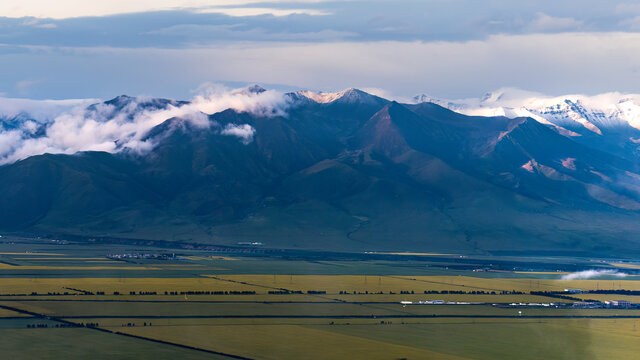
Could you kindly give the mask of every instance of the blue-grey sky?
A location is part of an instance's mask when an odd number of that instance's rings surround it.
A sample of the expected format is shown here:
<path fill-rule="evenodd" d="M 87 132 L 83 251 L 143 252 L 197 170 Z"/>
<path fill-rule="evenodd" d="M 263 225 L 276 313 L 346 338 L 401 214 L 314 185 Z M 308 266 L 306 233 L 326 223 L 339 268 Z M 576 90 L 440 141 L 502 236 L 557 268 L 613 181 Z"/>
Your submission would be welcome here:
<path fill-rule="evenodd" d="M 335 90 L 350 87 L 365 88 L 392 96 L 409 97 L 422 92 L 446 98 L 472 97 L 502 87 L 514 87 L 555 95 L 568 93 L 639 92 L 640 74 L 640 4 L 631 1 L 571 0 L 542 0 L 522 1 L 504 0 L 286 1 L 234 0 L 83 0 L 7 0 L 0 5 L 0 95 L 7 97 L 46 98 L 106 98 L 121 94 L 190 98 L 202 83 L 221 83 L 233 86 L 254 83 L 282 90 L 294 89 Z"/>

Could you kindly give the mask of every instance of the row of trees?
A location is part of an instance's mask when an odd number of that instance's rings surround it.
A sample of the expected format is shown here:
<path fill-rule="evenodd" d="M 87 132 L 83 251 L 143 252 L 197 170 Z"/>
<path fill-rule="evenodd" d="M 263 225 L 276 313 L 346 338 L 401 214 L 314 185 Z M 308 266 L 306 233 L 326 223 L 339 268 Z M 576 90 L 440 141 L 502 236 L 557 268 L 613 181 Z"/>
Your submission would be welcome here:
<path fill-rule="evenodd" d="M 125 323 L 127 324 L 123 324 L 120 326 L 125 327 L 134 327 L 137 325 L 134 323 Z M 152 324 L 150 321 L 149 323 L 145 322 L 144 321 L 143 326 L 147 327 L 145 326 L 152 326 Z"/>
<path fill-rule="evenodd" d="M 268 291 L 268 294 L 273 295 L 281 295 L 300 294 L 304 294 L 304 292 L 303 291 L 299 291 L 279 290 L 274 290 L 272 291 Z M 323 290 L 310 290 L 306 291 L 306 294 L 319 295 L 323 294 L 327 294 L 327 292 Z"/>
<path fill-rule="evenodd" d="M 477 290 L 463 291 L 465 290 L 425 290 L 423 294 L 456 294 L 479 295 L 523 295 L 525 292 L 514 290 L 491 291 Z M 257 291 L 240 291 L 230 290 L 224 291 L 220 290 L 216 291 L 192 290 L 186 291 L 164 291 L 164 295 L 255 295 Z M 281 289 L 268 291 L 269 295 L 313 294 L 327 294 L 327 290 L 308 290 L 306 291 Z M 594 290 L 590 293 L 630 295 L 640 295 L 640 291 L 628 290 Z M 383 291 L 373 292 L 366 291 L 362 292 L 356 291 L 339 291 L 339 295 L 365 295 L 386 294 Z M 531 291 L 529 294 L 570 299 L 574 298 L 561 295 L 557 292 L 553 292 Z M 79 295 L 67 292 L 61 293 L 53 292 L 43 293 L 32 292 L 30 296 L 40 296 Z M 129 291 L 129 295 L 143 295 L 158 295 L 157 291 Z M 104 291 L 91 292 L 82 290 L 82 294 L 87 295 L 107 295 Z M 406 295 L 415 294 L 415 290 L 401 290 L 399 294 Z M 5 294 L 1 296 L 25 296 L 25 294 Z M 112 295 L 121 295 L 119 291 L 114 291 Z M 393 295 L 398 293 L 389 290 L 388 294 Z"/>
<path fill-rule="evenodd" d="M 94 328 L 99 327 L 99 323 L 58 323 L 50 327 L 55 328 L 76 328 L 81 327 Z M 29 328 L 49 328 L 49 324 L 45 323 L 38 323 L 36 324 L 27 324 L 26 327 Z"/>
<path fill-rule="evenodd" d="M 228 291 L 204 291 L 190 290 L 188 291 L 164 291 L 164 295 L 255 295 L 257 291 L 236 291 L 232 290 Z M 77 296 L 80 294 L 66 292 L 62 293 L 58 292 L 49 292 L 45 293 L 31 292 L 28 296 Z M 158 295 L 158 292 L 154 291 L 129 291 L 128 295 Z M 85 291 L 81 295 L 98 295 L 102 296 L 106 295 L 106 292 L 102 291 L 93 292 Z M 10 294 L 0 294 L 0 296 L 27 296 L 26 294 L 17 294 L 14 293 Z M 112 295 L 121 295 L 120 291 L 113 291 Z M 275 293 L 303 293 L 301 292 L 286 292 L 276 291 Z"/>
<path fill-rule="evenodd" d="M 176 292 L 178 291 L 169 292 L 165 291 L 164 294 L 167 295 L 254 295 L 257 293 L 254 291 L 186 291 Z"/>
<path fill-rule="evenodd" d="M 548 291 L 530 291 L 530 295 L 535 295 L 562 299 L 576 301 L 590 301 L 588 300 L 584 300 L 580 298 L 564 295 L 560 293 L 556 292 Z"/>
<path fill-rule="evenodd" d="M 426 290 L 422 293 L 427 294 L 456 294 L 479 295 L 515 295 L 526 294 L 523 292 L 514 290 L 494 291 L 472 290 L 474 291 L 452 290 Z M 367 294 L 378 295 L 385 293 L 381 291 L 377 292 L 370 292 L 366 291 L 362 292 L 352 291 L 354 292 L 344 291 L 340 291 L 339 294 L 342 295 L 352 295 L 350 294 L 359 295 L 369 295 Z M 408 295 L 415 294 L 415 290 L 401 290 L 398 294 Z M 398 293 L 389 290 L 388 294 L 393 295 Z"/>
<path fill-rule="evenodd" d="M 526 293 L 519 291 L 513 290 L 493 291 L 475 290 L 471 291 L 455 290 L 444 290 L 440 291 L 425 291 L 424 294 L 456 294 L 479 295 L 521 295 Z"/>

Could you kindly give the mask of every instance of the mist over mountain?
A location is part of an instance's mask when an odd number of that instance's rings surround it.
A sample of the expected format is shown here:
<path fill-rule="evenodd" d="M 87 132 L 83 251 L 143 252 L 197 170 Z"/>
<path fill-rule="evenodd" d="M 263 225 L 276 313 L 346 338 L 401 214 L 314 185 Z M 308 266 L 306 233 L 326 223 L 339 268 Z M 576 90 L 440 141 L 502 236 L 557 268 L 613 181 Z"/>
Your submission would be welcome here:
<path fill-rule="evenodd" d="M 26 111 L 7 113 L 0 118 L 0 230 L 26 233 L 166 240 L 229 245 L 255 240 L 271 247 L 357 251 L 385 250 L 471 252 L 526 251 L 608 253 L 640 250 L 640 164 L 637 159 L 640 130 L 640 99 L 630 96 L 538 98 L 491 94 L 475 102 L 443 101 L 423 96 L 411 104 L 398 103 L 353 88 L 335 93 L 296 92 L 284 94 L 255 87 L 227 92 L 215 89 L 190 101 L 120 96 L 106 102 L 80 103 L 51 117 Z"/>

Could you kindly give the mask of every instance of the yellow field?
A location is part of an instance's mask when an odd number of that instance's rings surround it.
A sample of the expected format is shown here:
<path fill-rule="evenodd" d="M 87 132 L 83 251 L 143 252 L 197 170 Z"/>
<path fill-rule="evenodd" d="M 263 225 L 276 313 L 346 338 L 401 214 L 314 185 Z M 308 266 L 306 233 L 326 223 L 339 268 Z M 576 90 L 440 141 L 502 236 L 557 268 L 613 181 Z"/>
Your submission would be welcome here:
<path fill-rule="evenodd" d="M 156 266 L 160 266 L 164 268 L 180 268 L 199 267 L 203 267 L 206 265 L 200 264 L 159 264 Z M 223 270 L 227 270 L 225 269 L 220 269 Z"/>
<path fill-rule="evenodd" d="M 94 292 L 103 291 L 108 295 L 51 297 L 1 297 L 2 304 L 50 316 L 57 316 L 78 322 L 99 322 L 102 328 L 251 358 L 268 360 L 283 359 L 427 359 L 534 360 L 542 358 L 613 359 L 635 359 L 640 351 L 640 319 L 559 319 L 535 318 L 542 316 L 640 316 L 639 310 L 527 308 L 517 309 L 491 306 L 419 305 L 402 306 L 399 302 L 433 299 L 476 302 L 558 302 L 566 300 L 528 295 L 423 294 L 424 290 L 501 291 L 558 291 L 566 288 L 599 289 L 611 288 L 640 289 L 640 282 L 633 280 L 581 280 L 569 281 L 542 279 L 483 278 L 464 276 L 277 275 L 204 275 L 200 277 L 168 278 L 0 278 L 0 294 L 19 293 L 75 292 L 64 287 Z M 164 291 L 255 291 L 256 295 L 200 295 L 174 296 L 164 295 Z M 326 295 L 297 294 L 287 295 L 270 295 L 266 292 L 279 289 L 327 291 Z M 584 298 L 627 299 L 623 296 L 611 295 L 573 294 Z M 160 295 L 141 296 L 128 295 L 130 291 L 156 292 Z M 0 311 L 0 318 L 16 316 L 14 312 Z M 85 300 L 136 300 L 98 302 Z M 482 318 L 477 316 L 499 316 L 503 318 Z M 21 325 L 22 319 L 8 320 Z M 414 294 L 400 294 L 401 291 L 414 291 Z M 130 321 L 135 327 L 122 326 Z M 111 295 L 116 290 L 123 295 Z M 346 290 L 351 294 L 338 294 Z M 154 326 L 142 326 L 151 322 Z"/>
<path fill-rule="evenodd" d="M 543 274 L 560 275 L 564 275 L 569 274 L 569 272 L 565 272 L 553 271 L 554 272 L 546 271 L 514 271 L 509 273 L 522 274 Z M 490 271 L 493 272 L 499 272 L 497 271 Z M 502 272 L 506 272 L 508 271 L 504 271 Z"/>
<path fill-rule="evenodd" d="M 592 294 L 586 293 L 588 294 L 573 294 L 570 296 L 582 299 L 588 299 L 595 300 L 603 302 L 607 300 L 624 300 L 629 301 L 633 303 L 640 303 L 640 296 L 627 295 L 609 294 Z"/>
<path fill-rule="evenodd" d="M 463 276 L 400 276 L 396 277 L 384 276 L 320 275 L 215 275 L 217 278 L 265 286 L 304 291 L 309 290 L 322 290 L 328 293 L 339 293 L 339 291 L 358 292 L 390 292 L 411 291 L 422 293 L 426 290 L 495 291 L 510 291 L 514 290 L 523 292 L 536 291 L 562 291 L 568 288 L 575 288 L 587 290 L 604 289 L 621 289 L 640 290 L 640 281 L 634 280 L 574 280 L 568 281 L 562 280 L 514 278 L 483 278 Z"/>
<path fill-rule="evenodd" d="M 284 288 L 295 291 L 305 291 L 312 290 L 327 291 L 328 294 L 337 294 L 341 291 L 355 292 L 383 292 L 388 294 L 390 290 L 397 293 L 401 291 L 412 291 L 421 293 L 428 289 L 456 289 L 445 284 L 438 286 L 432 286 L 422 283 L 417 283 L 407 279 L 382 276 L 331 275 L 221 275 L 215 275 L 217 278 L 275 288 Z"/>
<path fill-rule="evenodd" d="M 169 341 L 173 341 L 188 345 L 250 357 L 270 360 L 293 359 L 325 360 L 330 359 L 361 359 L 382 360 L 406 358 L 415 359 L 430 359 L 455 360 L 464 358 L 406 346 L 391 344 L 386 342 L 339 334 L 333 332 L 293 325 L 252 325 L 214 326 L 157 326 L 113 329 L 129 333 Z"/>
<path fill-rule="evenodd" d="M 65 287 L 74 288 L 95 292 L 102 291 L 109 293 L 116 291 L 123 293 L 131 291 L 155 291 L 159 293 L 166 291 L 254 291 L 258 294 L 265 294 L 269 291 L 283 289 L 306 292 L 310 290 L 323 291 L 335 298 L 341 290 L 349 293 L 344 296 L 351 296 L 355 292 L 364 294 L 361 302 L 373 297 L 372 293 L 384 292 L 378 301 L 401 301 L 402 291 L 414 292 L 411 297 L 460 301 L 505 302 L 517 301 L 535 301 L 528 295 L 520 295 L 501 301 L 500 296 L 424 294 L 424 291 L 476 291 L 495 292 L 516 290 L 527 293 L 531 291 L 562 291 L 567 288 L 590 290 L 601 289 L 619 289 L 640 290 L 640 281 L 628 280 L 575 280 L 571 281 L 534 279 L 481 278 L 461 276 L 437 276 L 403 277 L 339 275 L 204 275 L 198 278 L 45 278 L 0 278 L 0 294 L 63 292 Z M 158 270 L 162 267 L 119 267 L 99 266 L 77 267 L 15 266 L 0 264 L 0 269 L 36 269 L 113 270 L 131 269 L 142 270 Z M 595 298 L 594 295 L 586 294 L 586 298 Z M 620 296 L 606 295 L 607 299 Z"/>
<path fill-rule="evenodd" d="M 254 290 L 258 292 L 266 293 L 265 289 L 248 285 L 232 283 L 203 277 L 204 278 L 0 278 L 0 294 L 11 294 L 36 292 L 40 293 L 69 291 L 63 287 L 80 289 L 93 292 L 102 291 L 109 294 L 116 290 L 122 293 L 132 291 L 155 291 L 159 293 L 166 291 L 198 291 L 202 290 L 213 291 L 231 291 Z"/>
<path fill-rule="evenodd" d="M 9 310 L 4 309 L 0 309 L 0 318 L 13 317 L 26 317 L 29 315 L 27 315 Z"/>
<path fill-rule="evenodd" d="M 620 268 L 633 269 L 640 269 L 640 264 L 636 264 L 620 263 L 611 263 L 609 264 Z"/>
<path fill-rule="evenodd" d="M 412 276 L 410 277 L 401 277 L 407 279 L 413 279 L 417 282 L 432 283 L 442 283 L 451 285 L 460 289 L 466 288 L 473 289 L 481 289 L 514 290 L 526 292 L 531 291 L 562 291 L 569 288 L 574 289 L 592 290 L 601 289 L 617 289 L 640 290 L 640 281 L 634 279 L 637 277 L 628 277 L 627 280 L 577 280 L 543 279 L 532 279 L 520 278 L 516 279 L 504 278 L 481 278 L 462 276 Z"/>
<path fill-rule="evenodd" d="M 414 291 L 416 295 L 433 297 L 439 294 L 423 294 L 424 290 L 500 291 L 504 290 L 529 291 L 561 291 L 567 288 L 592 289 L 621 289 L 640 290 L 640 281 L 626 280 L 575 280 L 571 281 L 532 279 L 512 279 L 494 278 L 490 279 L 456 276 L 402 277 L 338 275 L 205 275 L 200 278 L 74 278 L 52 279 L 24 278 L 0 278 L 0 293 L 39 292 L 59 291 L 63 287 L 69 287 L 92 291 L 169 291 L 206 290 L 210 291 L 229 290 L 237 291 L 246 290 L 255 291 L 259 294 L 265 294 L 270 290 L 283 288 L 296 291 L 320 290 L 335 295 L 341 291 L 374 293 L 381 291 L 388 295 L 391 290 L 399 296 L 401 291 Z M 77 267 L 81 269 L 126 269 L 130 267 Z M 36 268 L 58 269 L 66 267 L 45 267 Z M 154 268 L 134 268 L 138 269 L 156 269 Z M 13 267 L 17 268 L 32 268 L 30 267 Z"/>
<path fill-rule="evenodd" d="M 234 261 L 235 261 L 239 260 L 234 258 L 229 257 L 219 256 L 188 256 L 187 259 L 195 261 L 212 260 Z"/>
<path fill-rule="evenodd" d="M 52 314 L 52 313 L 49 309 L 30 303 L 25 304 L 17 302 L 4 302 L 3 300 L 3 305 L 19 308 L 19 309 L 44 314 Z"/>
<path fill-rule="evenodd" d="M 114 260 L 101 256 L 108 253 L 137 253 L 123 246 L 113 251 L 74 244 L 67 247 L 5 247 L 0 257 L 0 305 L 35 313 L 33 318 L 0 308 L 0 348 L 7 358 L 47 358 L 39 355 L 52 353 L 52 358 L 83 358 L 105 343 L 120 351 L 109 358 L 136 357 L 143 353 L 154 359 L 175 358 L 192 360 L 216 355 L 82 327 L 55 327 L 65 322 L 98 324 L 98 328 L 261 360 L 379 359 L 522 360 L 557 359 L 604 360 L 637 359 L 640 352 L 640 309 L 580 309 L 569 306 L 509 307 L 501 303 L 529 303 L 572 302 L 576 299 L 625 300 L 640 304 L 640 296 L 593 294 L 565 294 L 575 299 L 563 299 L 528 294 L 532 291 L 594 290 L 623 289 L 640 291 L 640 277 L 563 281 L 560 272 L 471 271 L 476 261 L 470 258 L 469 270 L 455 269 L 445 272 L 444 264 L 426 257 L 445 254 L 406 252 L 392 253 L 405 256 L 400 261 L 378 260 L 355 262 L 332 259 L 325 260 L 245 257 L 239 253 L 214 252 L 187 249 L 178 251 L 179 260 L 153 256 L 148 259 Z M 440 300 L 483 304 L 417 305 L 400 301 Z M 639 262 L 615 264 L 622 269 L 640 268 Z M 89 352 L 76 356 L 75 345 L 84 344 Z M 172 254 L 164 248 L 153 248 L 148 254 Z M 207 295 L 179 295 L 180 292 L 211 292 Z M 225 291 L 251 292 L 245 295 L 224 295 Z M 161 358 L 167 349 L 175 351 L 176 356 Z M 26 249 L 39 249 L 43 253 L 18 253 Z M 549 265 L 552 270 L 569 268 Z M 367 275 L 376 273 L 409 275 Z M 82 333 L 92 337 L 84 342 Z M 314 275 L 288 275 L 293 272 Z M 84 295 L 101 292 L 105 295 Z"/>
<path fill-rule="evenodd" d="M 415 294 L 396 294 L 392 295 L 386 294 L 364 295 L 337 295 L 331 294 L 331 298 L 355 302 L 391 302 L 410 301 L 437 300 L 467 302 L 498 303 L 526 302 L 527 303 L 534 302 L 538 303 L 561 302 L 573 302 L 570 300 L 566 300 L 526 294 L 520 295 L 483 295 L 461 294 L 429 294 L 417 293 Z"/>
<path fill-rule="evenodd" d="M 319 319 L 282 319 L 276 323 L 267 319 L 239 319 L 232 322 L 228 320 L 158 319 L 102 319 L 101 325 L 112 330 L 254 358 L 265 359 L 490 359 L 505 359 L 574 358 L 603 360 L 636 359 L 640 346 L 640 319 L 547 319 L 543 320 L 525 319 L 410 319 L 400 324 L 399 320 L 390 325 L 381 324 L 378 320 L 364 319 L 337 320 L 333 326 Z M 123 320 L 137 323 L 135 327 L 120 327 Z M 143 321 L 152 322 L 153 326 L 141 326 Z"/>

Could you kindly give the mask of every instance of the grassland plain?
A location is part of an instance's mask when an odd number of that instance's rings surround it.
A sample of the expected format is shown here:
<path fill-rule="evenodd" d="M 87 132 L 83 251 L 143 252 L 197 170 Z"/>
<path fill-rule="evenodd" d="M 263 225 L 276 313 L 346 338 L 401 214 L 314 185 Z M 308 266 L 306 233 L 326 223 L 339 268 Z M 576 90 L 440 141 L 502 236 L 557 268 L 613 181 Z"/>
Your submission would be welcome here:
<path fill-rule="evenodd" d="M 24 317 L 28 316 L 28 315 L 13 311 L 5 309 L 0 309 L 0 318 L 5 318 L 20 317 Z"/>
<path fill-rule="evenodd" d="M 6 305 L 43 314 L 65 318 L 73 316 L 80 317 L 99 317 L 108 316 L 131 317 L 137 316 L 141 317 L 186 316 L 252 316 L 258 318 L 262 316 L 317 316 L 321 317 L 344 316 L 400 315 L 405 313 L 399 304 L 384 307 L 380 306 L 374 307 L 357 304 L 336 302 L 332 303 L 201 303 L 186 302 L 176 303 L 143 303 L 139 302 L 133 303 L 111 302 L 106 303 L 76 302 L 32 301 L 27 302 L 15 301 L 5 301 Z"/>
<path fill-rule="evenodd" d="M 219 359 L 220 355 L 179 347 L 186 346 L 255 359 L 557 359 L 634 359 L 640 344 L 640 310 L 613 309 L 515 308 L 489 305 L 495 303 L 528 302 L 571 302 L 575 300 L 529 294 L 530 291 L 561 291 L 566 288 L 639 290 L 640 282 L 636 276 L 591 280 L 560 281 L 565 261 L 572 270 L 577 263 L 593 264 L 580 259 L 536 260 L 538 264 L 529 271 L 472 271 L 494 261 L 503 261 L 503 268 L 522 269 L 529 258 L 471 259 L 440 254 L 421 256 L 425 260 L 415 260 L 413 255 L 399 255 L 397 260 L 339 259 L 323 260 L 301 256 L 271 256 L 213 255 L 205 251 L 185 250 L 173 257 L 174 250 L 146 248 L 67 246 L 17 244 L 19 249 L 0 243 L 0 328 L 0 345 L 5 354 L 17 359 L 97 358 L 166 359 Z M 484 305 L 400 305 L 403 300 L 416 301 L 428 299 L 488 303 Z M 634 300 L 640 297 L 594 294 L 574 294 L 583 298 Z M 55 324 L 99 323 L 98 328 L 55 328 Z M 149 258 L 133 257 L 116 260 L 105 257 L 114 254 L 152 254 Z M 48 324 L 48 328 L 27 328 L 28 324 Z M 164 253 L 164 261 L 153 257 Z M 145 338 L 127 337 L 124 333 Z"/>
<path fill-rule="evenodd" d="M 109 302 L 55 301 L 1 301 L 4 305 L 45 315 L 66 318 L 145 318 L 149 319 L 178 317 L 205 318 L 272 318 L 276 319 L 289 318 L 324 318 L 332 320 L 344 318 L 374 318 L 385 319 L 422 318 L 434 316 L 443 317 L 517 317 L 521 315 L 527 317 L 582 317 L 597 316 L 601 317 L 620 316 L 640 317 L 640 310 L 610 309 L 577 309 L 521 308 L 517 309 L 484 305 L 471 306 L 453 305 L 430 306 L 424 305 L 413 305 L 404 307 L 399 304 L 355 303 L 342 303 L 338 302 L 328 303 L 217 303 L 175 302 Z"/>
<path fill-rule="evenodd" d="M 325 290 L 329 293 L 337 293 L 341 291 L 356 292 L 394 292 L 407 291 L 422 292 L 426 290 L 483 291 L 521 291 L 525 292 L 534 291 L 562 291 L 567 288 L 577 288 L 587 290 L 606 289 L 623 289 L 636 290 L 640 289 L 640 281 L 632 280 L 569 280 L 529 278 L 528 274 L 522 273 L 520 278 L 501 278 L 497 277 L 487 278 L 472 276 L 402 276 L 330 275 L 304 275 L 282 276 L 256 274 L 252 275 L 216 275 L 215 278 L 240 283 L 245 283 L 268 287 L 281 287 L 293 290 L 305 291 L 310 290 Z"/>
<path fill-rule="evenodd" d="M 265 301 L 275 300 L 288 301 L 299 299 L 317 302 L 318 296 L 305 295 L 310 291 L 326 292 L 326 296 L 319 297 L 349 301 L 380 302 L 434 298 L 451 301 L 492 302 L 533 302 L 545 300 L 539 296 L 528 295 L 528 291 L 562 291 L 567 288 L 578 288 L 587 290 L 606 289 L 619 289 L 636 290 L 640 289 L 640 282 L 632 280 L 576 280 L 570 281 L 538 279 L 525 279 L 479 278 L 466 276 L 396 277 L 384 276 L 324 275 L 200 275 L 196 273 L 191 278 L 136 277 L 100 278 L 88 277 L 84 278 L 72 277 L 34 278 L 8 277 L 0 278 L 0 295 L 17 294 L 29 295 L 33 292 L 43 295 L 50 293 L 62 293 L 79 294 L 83 292 L 102 292 L 106 294 L 96 299 L 114 298 L 114 292 L 120 293 L 115 299 L 124 299 L 130 292 L 156 293 L 158 297 L 166 293 L 203 291 L 216 292 L 251 292 Z M 467 294 L 424 294 L 425 291 L 437 291 L 464 292 Z M 306 293 L 277 296 L 268 292 L 295 291 Z M 253 295 L 243 295 L 240 299 L 251 300 Z M 499 294 L 512 291 L 523 292 L 524 294 Z M 592 295 L 604 299 L 613 295 Z M 210 299 L 221 299 L 220 296 L 209 296 Z M 566 301 L 566 299 L 556 299 L 553 301 Z M 594 298 L 591 296 L 581 295 L 586 298 Z M 474 292 L 482 292 L 479 294 L 468 294 Z"/>
<path fill-rule="evenodd" d="M 602 294 L 586 293 L 584 294 L 574 294 L 574 297 L 579 298 L 585 300 L 594 300 L 604 302 L 608 300 L 613 300 L 611 299 L 619 300 L 628 301 L 632 303 L 640 303 L 640 296 L 636 295 L 624 295 L 614 294 L 616 295 L 608 294 Z"/>
<path fill-rule="evenodd" d="M 610 326 L 613 320 L 545 320 L 515 319 L 488 321 L 477 319 L 464 322 L 460 321 L 453 322 L 435 320 L 419 324 L 391 325 L 391 327 L 358 325 L 350 326 L 336 326 L 331 329 L 341 333 L 373 339 L 384 339 L 388 342 L 421 348 L 426 348 L 436 351 L 474 359 L 635 359 L 640 348 L 639 339 L 640 334 L 627 329 L 628 325 L 621 328 Z M 636 319 L 625 323 L 637 323 Z"/>
<path fill-rule="evenodd" d="M 83 328 L 43 328 L 29 329 L 25 328 L 26 322 L 37 323 L 43 323 L 43 321 L 26 320 L 22 321 L 12 320 L 14 327 L 0 327 L 0 347 L 3 359 L 37 360 L 81 359 L 110 360 L 117 359 L 136 360 L 140 359 L 159 360 L 173 360 L 177 359 L 194 360 L 204 359 L 219 360 L 228 360 L 228 357 L 211 354 L 204 354 L 198 351 L 125 337 Z M 5 324 L 8 320 L 1 320 L 0 325 Z"/>
<path fill-rule="evenodd" d="M 88 277 L 84 278 L 0 278 L 0 294 L 28 294 L 35 292 L 44 294 L 51 292 L 69 291 L 68 288 L 79 289 L 92 292 L 103 291 L 111 294 L 115 291 L 126 293 L 133 291 L 137 292 L 141 291 L 145 292 L 184 291 L 194 290 L 225 291 L 260 290 L 266 293 L 263 288 L 257 286 L 218 280 L 207 277 L 173 278 L 156 277 L 132 278 L 123 277 L 115 278 L 99 278 Z"/>
<path fill-rule="evenodd" d="M 624 319 L 535 320 L 529 319 L 427 319 L 386 322 L 382 324 L 377 320 L 354 319 L 337 321 L 332 325 L 295 320 L 275 323 L 271 320 L 227 323 L 172 319 L 168 320 L 153 320 L 153 326 L 124 327 L 124 332 L 155 338 L 181 342 L 197 347 L 222 349 L 249 357 L 265 359 L 383 359 L 531 359 L 635 359 L 640 348 L 640 325 L 638 320 Z M 107 326 L 117 330 L 117 324 Z"/>
<path fill-rule="evenodd" d="M 570 281 L 527 278 L 481 278 L 466 276 L 444 276 L 410 277 L 351 275 L 268 275 L 260 274 L 248 275 L 198 274 L 197 268 L 192 277 L 180 278 L 151 277 L 83 278 L 72 277 L 40 278 L 5 277 L 0 279 L 0 293 L 24 293 L 28 291 L 44 292 L 57 291 L 65 287 L 71 287 L 91 291 L 152 291 L 163 292 L 169 290 L 251 290 L 261 294 L 276 289 L 285 289 L 296 291 L 318 290 L 333 294 L 360 292 L 380 292 L 384 293 L 406 291 L 422 292 L 431 290 L 474 291 L 553 291 L 562 291 L 568 287 L 588 290 L 605 289 L 617 289 L 640 290 L 640 282 L 632 280 L 574 280 Z"/>
<path fill-rule="evenodd" d="M 365 359 L 380 360 L 405 358 L 410 359 L 431 359 L 454 360 L 463 358 L 409 345 L 394 344 L 381 339 L 374 339 L 330 331 L 328 327 L 311 327 L 295 325 L 249 325 L 227 326 L 186 326 L 177 327 L 161 326 L 126 328 L 124 332 L 155 338 L 176 341 L 198 347 L 220 349 L 253 358 L 274 360 L 285 359 L 308 359 L 313 360 L 336 359 Z"/>
<path fill-rule="evenodd" d="M 509 303 L 532 302 L 544 303 L 552 301 L 557 302 L 569 302 L 572 300 L 564 299 L 557 299 L 553 300 L 548 297 L 525 294 L 509 295 L 484 295 L 462 294 L 429 294 L 418 293 L 414 294 L 373 294 L 372 296 L 360 295 L 336 295 L 331 297 L 342 301 L 355 302 L 389 302 L 396 303 L 400 301 L 410 301 L 415 302 L 427 300 L 439 300 L 456 302 Z"/>

